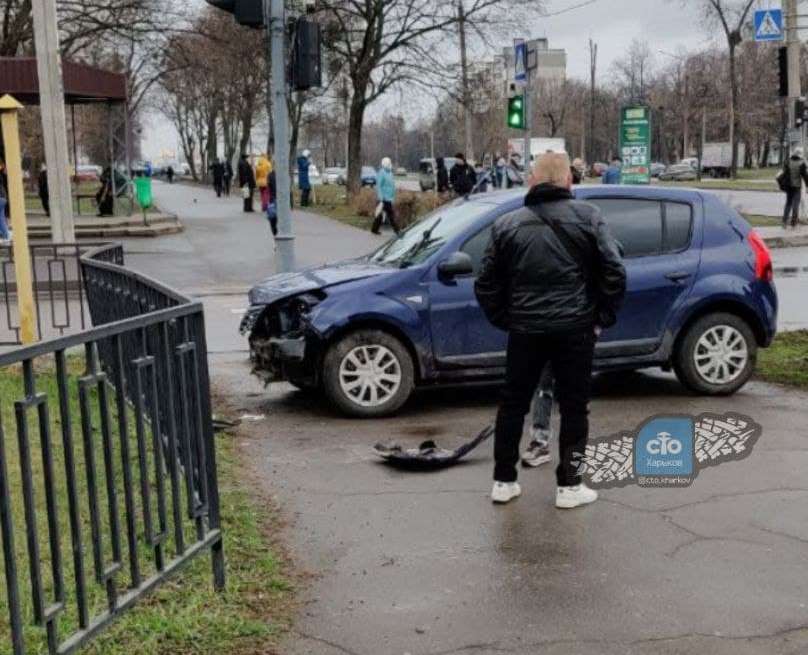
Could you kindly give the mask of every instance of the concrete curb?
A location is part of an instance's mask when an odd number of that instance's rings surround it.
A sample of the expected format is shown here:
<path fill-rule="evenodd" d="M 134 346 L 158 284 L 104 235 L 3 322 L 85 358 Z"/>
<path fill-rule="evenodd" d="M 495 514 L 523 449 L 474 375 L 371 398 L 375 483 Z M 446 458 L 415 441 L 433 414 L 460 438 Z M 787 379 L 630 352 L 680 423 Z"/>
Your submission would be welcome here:
<path fill-rule="evenodd" d="M 770 248 L 774 249 L 798 247 L 808 247 L 808 233 L 804 234 L 799 234 L 784 236 L 768 236 L 762 235 L 765 243 Z"/>
<path fill-rule="evenodd" d="M 75 228 L 77 238 L 106 238 L 147 237 L 151 238 L 184 232 L 184 226 L 174 214 L 151 214 L 147 216 L 148 224 L 144 224 L 142 216 L 120 217 L 105 217 L 98 219 L 89 219 L 85 222 L 80 218 L 76 222 Z M 29 237 L 33 239 L 51 239 L 50 223 L 34 222 L 28 226 Z"/>

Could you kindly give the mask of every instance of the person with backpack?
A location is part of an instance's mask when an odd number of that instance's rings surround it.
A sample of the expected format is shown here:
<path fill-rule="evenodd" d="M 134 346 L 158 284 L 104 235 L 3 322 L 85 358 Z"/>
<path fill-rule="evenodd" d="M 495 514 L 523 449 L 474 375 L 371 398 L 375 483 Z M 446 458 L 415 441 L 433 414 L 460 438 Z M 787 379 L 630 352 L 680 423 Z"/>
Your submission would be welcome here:
<path fill-rule="evenodd" d="M 786 194 L 786 200 L 783 215 L 783 229 L 787 229 L 790 220 L 791 227 L 796 229 L 798 225 L 800 204 L 801 204 L 803 181 L 808 185 L 808 171 L 802 147 L 795 147 L 789 159 L 785 162 L 783 169 L 777 177 L 778 185 Z"/>
<path fill-rule="evenodd" d="M 573 199 L 569 156 L 563 153 L 547 153 L 538 158 L 530 180 L 531 187 L 522 210 L 506 214 L 495 222 L 475 286 L 475 294 L 486 317 L 495 326 L 508 332 L 505 383 L 496 420 L 494 485 L 490 496 L 495 503 L 507 503 L 521 494 L 516 468 L 525 415 L 547 363 L 552 365 L 561 416 L 555 506 L 564 510 L 596 501 L 598 494 L 584 484 L 580 471 L 589 433 L 588 417 L 594 349 L 600 330 L 614 324 L 626 289 L 626 274 L 618 246 L 596 206 Z"/>

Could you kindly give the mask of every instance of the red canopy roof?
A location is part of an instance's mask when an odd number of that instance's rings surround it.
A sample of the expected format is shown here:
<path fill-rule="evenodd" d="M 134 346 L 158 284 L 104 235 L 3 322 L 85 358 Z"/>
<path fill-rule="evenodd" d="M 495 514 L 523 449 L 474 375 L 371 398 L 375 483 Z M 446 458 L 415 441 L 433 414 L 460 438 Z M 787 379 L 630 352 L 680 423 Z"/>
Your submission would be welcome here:
<path fill-rule="evenodd" d="M 65 101 L 69 104 L 79 104 L 103 101 L 116 102 L 125 102 L 127 97 L 125 75 L 111 72 L 78 63 L 63 61 L 63 76 L 65 91 Z M 39 89 L 36 58 L 16 58 L 0 57 L 0 95 L 10 94 L 24 104 L 39 104 Z"/>

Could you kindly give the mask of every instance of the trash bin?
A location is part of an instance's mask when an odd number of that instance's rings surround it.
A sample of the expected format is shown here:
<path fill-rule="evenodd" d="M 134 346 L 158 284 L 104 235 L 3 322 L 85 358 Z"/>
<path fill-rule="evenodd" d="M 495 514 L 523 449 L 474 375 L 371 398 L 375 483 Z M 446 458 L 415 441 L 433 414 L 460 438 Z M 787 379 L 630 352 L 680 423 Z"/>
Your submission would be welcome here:
<path fill-rule="evenodd" d="M 138 177 L 134 179 L 137 201 L 141 208 L 144 212 L 152 206 L 152 179 L 148 177 Z"/>

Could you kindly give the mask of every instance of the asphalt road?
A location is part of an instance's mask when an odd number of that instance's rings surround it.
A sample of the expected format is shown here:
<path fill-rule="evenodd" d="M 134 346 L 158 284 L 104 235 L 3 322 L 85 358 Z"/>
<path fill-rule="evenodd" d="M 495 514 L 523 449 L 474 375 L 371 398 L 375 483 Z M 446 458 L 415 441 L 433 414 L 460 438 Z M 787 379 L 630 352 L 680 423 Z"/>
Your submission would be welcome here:
<path fill-rule="evenodd" d="M 670 375 L 599 376 L 591 414 L 593 435 L 604 436 L 633 427 L 654 413 L 743 412 L 762 424 L 764 432 L 749 458 L 704 470 L 688 489 L 642 489 L 635 487 L 605 491 L 594 506 L 566 512 L 553 508 L 554 478 L 551 466 L 522 473 L 523 496 L 505 508 L 490 503 L 491 443 L 485 444 L 463 464 L 442 472 L 427 474 L 396 472 L 378 463 L 370 451 L 375 442 L 395 440 L 411 447 L 428 438 L 452 448 L 494 420 L 496 389 L 421 393 L 394 419 L 367 421 L 343 419 L 318 399 L 277 383 L 266 390 L 250 378 L 244 358 L 224 354 L 213 358 L 215 386 L 237 414 L 251 415 L 239 436 L 254 474 L 290 521 L 286 534 L 298 564 L 315 575 L 302 589 L 301 610 L 290 639 L 279 650 L 286 655 L 590 654 L 611 655 L 710 653 L 720 655 L 808 653 L 808 526 L 808 444 L 804 428 L 808 414 L 808 395 L 754 382 L 732 398 L 693 398 Z"/>
<path fill-rule="evenodd" d="M 175 237 L 126 243 L 129 264 L 186 292 L 199 294 L 205 304 L 213 386 L 235 415 L 250 415 L 238 437 L 257 482 L 277 502 L 289 523 L 284 536 L 300 567 L 316 575 L 302 584 L 302 602 L 294 632 L 280 650 L 286 655 L 595 654 L 604 655 L 709 653 L 740 655 L 808 653 L 808 487 L 805 483 L 808 448 L 804 427 L 808 418 L 808 395 L 760 383 L 749 384 L 736 397 L 707 399 L 688 396 L 670 374 L 599 375 L 591 414 L 594 437 L 632 428 L 653 413 L 742 412 L 762 424 L 764 433 L 748 458 L 705 470 L 688 489 L 642 489 L 635 487 L 606 491 L 594 506 L 564 513 L 553 508 L 554 477 L 549 466 L 522 474 L 524 496 L 505 508 L 490 504 L 491 446 L 486 443 L 462 465 L 437 474 L 403 474 L 378 465 L 370 451 L 375 442 L 395 440 L 412 446 L 429 437 L 451 447 L 493 421 L 497 389 L 487 388 L 418 393 L 398 418 L 373 421 L 350 420 L 337 415 L 319 399 L 278 383 L 265 388 L 250 376 L 244 340 L 236 334 L 248 285 L 274 270 L 272 243 L 262 216 L 240 214 L 240 199 L 216 200 L 208 190 L 156 184 L 157 203 L 181 215 L 187 231 Z M 311 263 L 355 255 L 376 246 L 375 236 L 300 212 L 295 217 L 300 262 Z M 808 325 L 805 276 L 778 279 L 783 311 L 780 319 L 794 327 Z M 808 249 L 775 251 L 776 265 L 797 266 L 808 258 Z"/>

